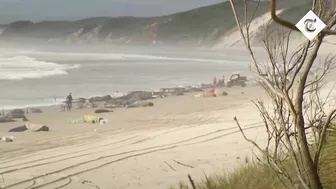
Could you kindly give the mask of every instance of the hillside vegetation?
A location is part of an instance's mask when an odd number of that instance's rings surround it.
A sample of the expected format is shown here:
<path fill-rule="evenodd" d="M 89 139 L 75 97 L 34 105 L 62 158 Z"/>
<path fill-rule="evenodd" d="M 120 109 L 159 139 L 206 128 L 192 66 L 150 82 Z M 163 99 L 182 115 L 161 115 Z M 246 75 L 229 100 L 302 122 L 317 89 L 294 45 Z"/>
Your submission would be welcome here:
<path fill-rule="evenodd" d="M 61 42 L 74 43 L 95 43 L 99 42 L 108 43 L 123 44 L 127 43 L 134 44 L 156 44 L 211 45 L 217 42 L 219 38 L 236 27 L 229 1 L 213 5 L 179 13 L 160 17 L 141 18 L 131 17 L 118 17 L 114 18 L 106 17 L 89 18 L 77 21 L 48 21 L 36 23 L 28 21 L 20 21 L 6 25 L 1 27 L 6 29 L 0 35 L 0 39 L 11 40 L 30 39 L 44 41 L 51 43 Z M 281 16 L 297 22 L 309 9 L 309 0 L 283 0 L 278 3 L 278 9 L 285 9 Z M 255 16 L 257 17 L 267 12 L 269 7 L 269 2 L 261 1 Z M 258 3 L 254 1 L 249 1 L 249 14 L 250 16 Z M 242 6 L 242 0 L 237 0 L 236 2 L 241 18 L 243 15 Z"/>

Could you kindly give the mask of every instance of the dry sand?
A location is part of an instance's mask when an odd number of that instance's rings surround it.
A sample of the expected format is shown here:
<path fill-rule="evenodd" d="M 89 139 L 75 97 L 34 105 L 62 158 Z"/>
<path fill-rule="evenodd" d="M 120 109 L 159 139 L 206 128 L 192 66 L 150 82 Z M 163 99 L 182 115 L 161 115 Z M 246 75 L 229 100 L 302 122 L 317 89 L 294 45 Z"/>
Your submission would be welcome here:
<path fill-rule="evenodd" d="M 191 174 L 195 180 L 199 180 L 205 175 L 224 170 L 229 171 L 243 163 L 246 156 L 252 157 L 251 150 L 252 146 L 244 140 L 233 120 L 233 116 L 238 116 L 247 134 L 256 141 L 263 141 L 263 130 L 258 113 L 251 101 L 263 96 L 262 90 L 258 87 L 248 86 L 244 88 L 234 87 L 226 90 L 230 95 L 213 98 L 193 98 L 193 94 L 188 94 L 184 96 L 173 96 L 162 99 L 154 100 L 155 106 L 150 108 L 117 109 L 113 112 L 102 114 L 103 117 L 108 119 L 109 123 L 105 125 L 93 124 L 71 124 L 70 121 L 86 114 L 92 114 L 93 109 L 78 110 L 71 112 L 59 112 L 36 114 L 28 114 L 28 119 L 35 123 L 47 124 L 52 131 L 46 132 L 38 132 L 6 133 L 9 129 L 24 123 L 20 122 L 0 124 L 0 136 L 11 135 L 15 136 L 15 141 L 11 143 L 0 142 L 0 187 L 5 188 L 31 188 L 55 188 L 82 189 L 91 188 L 95 185 L 102 189 L 135 189 L 142 188 L 149 189 L 166 188 L 182 180 L 187 182 L 187 175 Z"/>

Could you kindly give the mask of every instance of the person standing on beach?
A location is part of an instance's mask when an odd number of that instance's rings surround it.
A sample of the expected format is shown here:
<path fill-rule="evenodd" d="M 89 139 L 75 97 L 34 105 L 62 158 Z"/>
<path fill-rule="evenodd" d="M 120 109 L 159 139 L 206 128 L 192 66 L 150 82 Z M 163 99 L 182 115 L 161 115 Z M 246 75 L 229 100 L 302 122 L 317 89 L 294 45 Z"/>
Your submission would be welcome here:
<path fill-rule="evenodd" d="M 70 111 L 72 107 L 72 102 L 73 100 L 72 95 L 70 92 L 66 99 L 67 107 L 68 111 Z"/>
<path fill-rule="evenodd" d="M 217 83 L 217 77 L 215 75 L 213 78 L 213 85 L 216 85 Z"/>

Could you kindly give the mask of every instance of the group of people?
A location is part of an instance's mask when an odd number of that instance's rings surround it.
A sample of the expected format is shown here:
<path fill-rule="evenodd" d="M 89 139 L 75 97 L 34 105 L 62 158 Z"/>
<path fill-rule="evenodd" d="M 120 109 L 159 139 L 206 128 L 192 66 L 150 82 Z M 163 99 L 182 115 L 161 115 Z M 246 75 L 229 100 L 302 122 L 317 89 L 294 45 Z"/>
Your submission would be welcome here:
<path fill-rule="evenodd" d="M 222 79 L 218 79 L 218 81 L 216 76 L 214 76 L 213 79 L 213 85 L 225 85 L 225 76 L 222 77 Z"/>

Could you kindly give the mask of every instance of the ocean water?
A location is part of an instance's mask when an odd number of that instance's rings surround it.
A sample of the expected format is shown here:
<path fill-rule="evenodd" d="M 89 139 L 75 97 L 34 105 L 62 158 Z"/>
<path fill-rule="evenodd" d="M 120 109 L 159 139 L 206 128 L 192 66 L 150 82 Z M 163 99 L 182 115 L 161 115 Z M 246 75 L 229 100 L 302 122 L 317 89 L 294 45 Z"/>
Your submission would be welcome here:
<path fill-rule="evenodd" d="M 198 50 L 194 52 L 189 51 L 169 50 L 163 50 L 129 51 L 86 51 L 68 50 L 64 51 L 58 50 L 38 50 L 2 49 L 0 55 L 0 108 L 9 109 L 23 107 L 56 105 L 64 101 L 69 92 L 73 93 L 74 98 L 85 97 L 85 98 L 97 95 L 115 95 L 117 91 L 122 92 L 126 92 L 134 90 L 156 90 L 163 87 L 167 87 L 193 85 L 197 85 L 201 83 L 211 83 L 213 75 L 222 78 L 223 74 L 227 78 L 232 74 L 238 72 L 244 74 L 249 73 L 248 58 L 239 53 L 227 52 L 213 52 Z"/>

